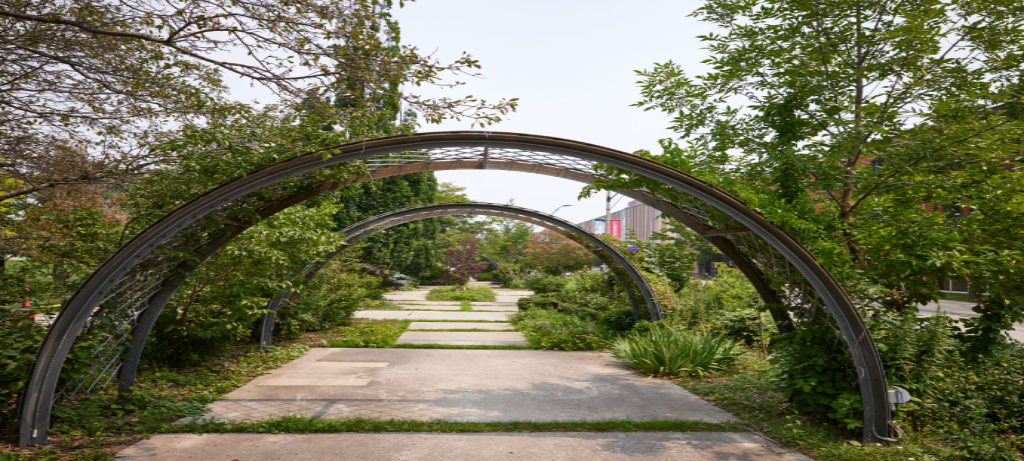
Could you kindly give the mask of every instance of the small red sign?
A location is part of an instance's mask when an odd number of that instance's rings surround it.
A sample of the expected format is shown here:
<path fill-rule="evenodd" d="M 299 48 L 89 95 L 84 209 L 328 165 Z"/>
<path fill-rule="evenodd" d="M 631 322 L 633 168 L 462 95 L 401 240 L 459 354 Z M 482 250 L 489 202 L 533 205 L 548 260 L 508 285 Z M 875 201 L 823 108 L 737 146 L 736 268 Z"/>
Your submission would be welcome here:
<path fill-rule="evenodd" d="M 622 239 L 622 220 L 618 219 L 611 219 L 610 222 L 610 235 L 618 239 Z"/>

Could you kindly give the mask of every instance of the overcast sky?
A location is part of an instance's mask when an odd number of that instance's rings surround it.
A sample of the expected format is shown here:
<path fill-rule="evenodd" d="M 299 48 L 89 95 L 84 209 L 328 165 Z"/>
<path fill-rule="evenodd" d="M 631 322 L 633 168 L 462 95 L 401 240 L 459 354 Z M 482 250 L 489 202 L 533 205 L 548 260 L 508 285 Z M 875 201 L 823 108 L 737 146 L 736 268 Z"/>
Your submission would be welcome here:
<path fill-rule="evenodd" d="M 650 69 L 653 63 L 671 60 L 682 64 L 692 74 L 704 72 L 707 54 L 696 36 L 712 31 L 708 26 L 687 16 L 701 3 L 697 1 L 518 0 L 512 1 L 450 0 L 417 0 L 396 11 L 404 42 L 447 61 L 466 51 L 482 63 L 483 79 L 471 79 L 466 86 L 450 91 L 415 89 L 426 94 L 472 95 L 494 101 L 504 98 L 520 98 L 519 110 L 488 130 L 547 135 L 583 141 L 630 152 L 640 149 L 656 150 L 658 139 L 669 137 L 667 116 L 630 106 L 640 99 L 635 70 Z M 576 223 L 604 214 L 604 197 L 576 201 L 582 185 L 571 181 L 524 173 L 473 170 L 436 173 L 439 179 L 466 187 L 471 200 L 505 203 L 514 198 L 517 205 L 549 213 L 562 204 L 573 204 L 557 214 Z M 422 126 L 421 131 L 470 130 L 469 121 Z M 620 200 L 616 209 L 624 208 L 629 199 Z"/>
<path fill-rule="evenodd" d="M 708 26 L 688 16 L 701 2 L 693 0 L 672 1 L 636 0 L 629 2 L 598 0 L 520 0 L 512 1 L 458 0 L 418 0 L 394 11 L 402 31 L 402 42 L 449 62 L 466 51 L 481 62 L 483 79 L 468 79 L 466 86 L 451 90 L 422 87 L 404 89 L 421 95 L 476 96 L 495 102 L 503 98 L 520 98 L 519 110 L 487 130 L 547 135 L 592 143 L 630 152 L 640 149 L 656 150 L 658 139 L 673 136 L 667 129 L 669 118 L 659 112 L 645 112 L 630 105 L 640 99 L 635 70 L 650 69 L 655 62 L 676 61 L 692 75 L 704 72 L 707 54 L 697 36 L 712 31 Z M 576 201 L 582 185 L 571 181 L 524 173 L 474 170 L 437 172 L 439 179 L 466 187 L 469 197 L 476 201 L 506 203 L 513 198 L 517 205 L 549 213 L 561 205 L 574 205 L 558 211 L 558 216 L 578 223 L 604 214 L 604 196 Z M 247 101 L 272 102 L 268 90 L 232 80 L 232 96 Z M 421 131 L 470 130 L 470 121 L 421 126 Z M 614 209 L 624 208 L 629 199 L 622 199 Z"/>

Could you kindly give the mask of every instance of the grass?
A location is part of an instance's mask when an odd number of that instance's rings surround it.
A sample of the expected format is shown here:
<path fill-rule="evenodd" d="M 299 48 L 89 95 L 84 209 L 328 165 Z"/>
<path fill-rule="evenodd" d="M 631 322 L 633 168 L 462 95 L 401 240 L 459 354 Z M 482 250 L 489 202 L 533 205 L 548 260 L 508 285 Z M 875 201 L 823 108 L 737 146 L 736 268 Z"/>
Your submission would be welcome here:
<path fill-rule="evenodd" d="M 693 431 L 738 431 L 744 430 L 740 425 L 689 421 L 637 421 L 623 420 L 598 422 L 580 421 L 556 422 L 455 422 L 440 420 L 423 421 L 415 420 L 379 420 L 363 418 L 333 419 L 291 416 L 271 420 L 252 422 L 197 421 L 179 425 L 167 425 L 162 432 L 175 433 L 331 433 L 354 432 L 425 432 L 466 433 L 495 432 L 606 432 L 661 431 L 686 432 Z"/>
<path fill-rule="evenodd" d="M 392 346 L 398 338 L 412 322 L 412 320 L 377 320 L 361 319 L 353 321 L 351 326 L 329 330 L 322 341 L 325 346 L 330 347 L 361 348 L 380 348 Z"/>
<path fill-rule="evenodd" d="M 461 306 L 461 311 L 471 311 L 473 310 L 472 306 L 471 301 L 463 300 L 459 302 Z"/>
<path fill-rule="evenodd" d="M 0 452 L 0 461 L 16 460 L 21 461 L 104 461 L 114 459 L 114 453 L 144 438 L 176 419 L 199 415 L 206 410 L 205 405 L 218 399 L 224 394 L 240 387 L 253 379 L 297 358 L 310 348 L 304 343 L 312 341 L 308 337 L 261 350 L 254 344 L 241 346 L 205 365 L 182 369 L 173 369 L 157 364 L 144 364 L 133 394 L 135 406 L 116 406 L 116 390 L 114 386 L 55 407 L 49 445 L 16 448 L 16 440 L 3 440 L 12 444 L 4 452 Z"/>

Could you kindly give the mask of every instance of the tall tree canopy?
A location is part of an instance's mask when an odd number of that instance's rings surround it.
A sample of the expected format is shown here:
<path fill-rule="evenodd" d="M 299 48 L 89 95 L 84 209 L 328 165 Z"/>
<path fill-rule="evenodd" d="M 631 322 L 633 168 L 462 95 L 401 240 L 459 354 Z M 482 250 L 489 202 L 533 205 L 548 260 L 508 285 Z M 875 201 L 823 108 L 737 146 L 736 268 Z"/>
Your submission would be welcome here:
<path fill-rule="evenodd" d="M 446 65 L 420 53 L 414 46 L 398 46 L 390 16 L 391 0 L 299 0 L 284 2 L 269 0 L 189 0 L 185 2 L 165 0 L 21 0 L 0 2 L 0 120 L 0 171 L 4 176 L 0 200 L 66 184 L 108 182 L 126 175 L 138 174 L 169 160 L 148 145 L 163 136 L 169 128 L 218 119 L 240 107 L 228 101 L 224 75 L 232 75 L 268 87 L 286 101 L 311 101 L 308 95 L 359 88 L 357 96 L 374 95 L 402 99 L 432 123 L 447 118 L 467 118 L 487 125 L 515 106 L 515 100 L 490 104 L 472 97 L 428 99 L 397 91 L 397 84 L 456 86 L 458 82 L 443 83 L 445 73 L 472 75 L 479 63 L 467 54 Z M 345 126 L 347 118 L 330 121 Z"/>
<path fill-rule="evenodd" d="M 1020 111 L 1008 110 L 1022 99 L 1018 84 L 1024 57 L 1024 3 L 1014 0 L 956 0 L 949 2 L 855 1 L 709 0 L 693 16 L 718 27 L 718 32 L 701 37 L 710 53 L 708 73 L 690 77 L 679 65 L 669 61 L 639 73 L 643 99 L 636 105 L 668 114 L 681 141 L 663 140 L 663 153 L 651 157 L 695 174 L 744 198 L 750 205 L 797 236 L 846 282 L 867 280 L 920 302 L 934 297 L 935 279 L 963 275 L 972 278 L 979 289 L 1000 296 L 1018 296 L 1024 277 L 1024 239 L 1017 225 L 1024 215 L 1022 164 Z M 604 188 L 660 186 L 633 179 L 599 183 Z M 958 213 L 933 213 L 940 208 Z"/>

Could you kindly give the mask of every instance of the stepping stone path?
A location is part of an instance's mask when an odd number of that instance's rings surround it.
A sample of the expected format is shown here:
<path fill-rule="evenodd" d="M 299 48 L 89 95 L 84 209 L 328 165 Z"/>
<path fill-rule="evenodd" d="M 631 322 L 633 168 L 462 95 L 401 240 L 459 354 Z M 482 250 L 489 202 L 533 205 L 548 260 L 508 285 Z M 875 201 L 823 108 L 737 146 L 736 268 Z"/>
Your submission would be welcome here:
<path fill-rule="evenodd" d="M 432 320 L 474 321 L 487 320 L 505 323 L 511 314 L 519 311 L 516 302 L 520 297 L 532 295 L 532 291 L 493 288 L 497 295 L 495 302 L 471 302 L 472 311 L 464 311 L 458 301 L 427 301 L 426 297 L 429 292 L 429 287 L 410 291 L 395 291 L 384 294 L 384 298 L 400 307 L 403 311 L 362 311 L 356 314 L 356 318 Z M 397 344 L 427 344 L 472 346 L 476 345 L 497 346 L 505 345 L 528 346 L 526 339 L 520 332 L 499 332 L 415 331 L 409 329 L 398 338 Z M 480 329 L 479 323 L 472 326 L 440 327 L 429 328 L 454 330 L 465 329 Z M 479 285 L 490 285 L 480 282 L 470 282 Z"/>

